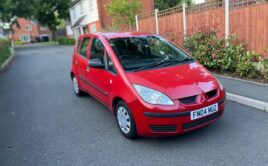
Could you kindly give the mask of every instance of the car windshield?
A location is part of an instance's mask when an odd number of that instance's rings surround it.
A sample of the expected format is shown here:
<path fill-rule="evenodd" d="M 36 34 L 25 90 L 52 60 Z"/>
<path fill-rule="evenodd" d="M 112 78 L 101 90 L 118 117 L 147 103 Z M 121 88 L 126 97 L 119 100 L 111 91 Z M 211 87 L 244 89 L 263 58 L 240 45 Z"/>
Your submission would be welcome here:
<path fill-rule="evenodd" d="M 109 41 L 115 53 L 123 67 L 125 71 L 136 71 L 154 68 L 158 68 L 185 63 L 191 62 L 194 60 L 181 50 L 166 40 L 160 37 L 156 36 L 149 36 L 145 37 L 136 37 L 118 38 L 112 39 Z"/>

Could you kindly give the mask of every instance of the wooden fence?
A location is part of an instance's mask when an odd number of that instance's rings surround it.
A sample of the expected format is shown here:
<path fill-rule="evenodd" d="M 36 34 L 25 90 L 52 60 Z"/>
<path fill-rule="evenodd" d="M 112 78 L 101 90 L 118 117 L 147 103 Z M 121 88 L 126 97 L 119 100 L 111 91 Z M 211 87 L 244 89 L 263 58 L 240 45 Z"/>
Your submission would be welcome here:
<path fill-rule="evenodd" d="M 246 45 L 248 49 L 260 53 L 263 57 L 268 58 L 268 53 L 264 50 L 268 49 L 268 2 L 252 0 L 234 0 L 230 2 L 230 10 L 229 23 L 230 35 L 234 35 L 242 42 Z M 186 32 L 189 36 L 198 31 L 209 30 L 216 30 L 218 36 L 223 38 L 225 33 L 225 18 L 224 1 L 217 0 L 208 3 L 186 7 Z M 182 6 L 177 6 L 166 10 L 159 11 L 157 15 L 158 21 L 158 30 L 160 35 L 164 36 L 176 44 L 182 45 L 184 33 L 183 26 L 183 21 Z M 140 31 L 156 33 L 156 16 L 154 11 L 137 16 L 138 18 L 138 26 Z"/>

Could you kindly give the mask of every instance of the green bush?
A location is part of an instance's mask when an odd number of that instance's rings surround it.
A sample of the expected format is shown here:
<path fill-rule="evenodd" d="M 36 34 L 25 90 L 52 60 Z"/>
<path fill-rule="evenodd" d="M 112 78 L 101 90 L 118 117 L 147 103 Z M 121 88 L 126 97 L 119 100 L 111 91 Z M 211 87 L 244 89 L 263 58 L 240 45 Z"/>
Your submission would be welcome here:
<path fill-rule="evenodd" d="M 74 45 L 75 43 L 75 39 L 68 39 L 68 45 Z"/>
<path fill-rule="evenodd" d="M 218 39 L 215 31 L 210 32 L 199 32 L 187 37 L 184 43 L 184 47 L 193 55 L 193 57 L 206 67 L 210 69 L 216 69 L 221 71 L 230 72 L 235 72 L 241 77 L 247 77 L 252 78 L 257 76 L 257 70 L 254 64 L 259 58 L 259 54 L 255 52 L 247 51 L 243 44 L 237 42 L 235 37 L 233 36 L 226 40 L 222 39 Z M 266 77 L 268 77 L 268 72 Z"/>
<path fill-rule="evenodd" d="M 186 39 L 184 43 L 184 47 L 192 54 L 194 58 L 204 65 L 206 67 L 211 69 L 215 69 L 220 68 L 219 63 L 221 59 L 223 52 L 225 45 L 225 41 L 217 38 L 215 30 L 210 32 L 206 32 L 204 33 L 200 32 L 196 33 L 190 37 L 191 36 L 186 37 Z"/>
<path fill-rule="evenodd" d="M 61 45 L 74 45 L 75 44 L 75 40 L 73 39 L 69 39 L 65 36 L 62 36 L 58 38 L 58 43 Z"/>
<path fill-rule="evenodd" d="M 222 51 L 221 51 L 222 53 L 219 60 L 218 59 L 219 66 L 222 72 L 223 71 L 228 71 L 232 72 L 235 71 L 239 60 L 239 57 L 245 54 L 246 52 L 245 46 L 244 45 L 240 43 L 236 44 L 235 39 L 236 41 L 235 37 L 231 36 L 227 41 L 228 45 L 224 46 Z"/>
<path fill-rule="evenodd" d="M 259 54 L 253 51 L 247 51 L 246 54 L 239 57 L 239 61 L 237 65 L 236 71 L 239 75 L 241 77 L 247 77 L 251 78 L 256 77 L 257 73 L 257 70 L 255 66 L 254 67 L 254 62 L 259 58 Z"/>
<path fill-rule="evenodd" d="M 9 49 L 10 45 L 10 42 L 8 40 L 4 39 L 0 39 L 0 65 L 10 56 L 11 52 L 10 51 L 10 47 Z"/>
<path fill-rule="evenodd" d="M 14 42 L 15 45 L 19 45 L 24 44 L 19 40 L 18 40 Z"/>
<path fill-rule="evenodd" d="M 264 74 L 264 79 L 268 80 L 268 59 L 265 60 L 261 63 L 263 63 L 264 71 L 263 76 Z"/>

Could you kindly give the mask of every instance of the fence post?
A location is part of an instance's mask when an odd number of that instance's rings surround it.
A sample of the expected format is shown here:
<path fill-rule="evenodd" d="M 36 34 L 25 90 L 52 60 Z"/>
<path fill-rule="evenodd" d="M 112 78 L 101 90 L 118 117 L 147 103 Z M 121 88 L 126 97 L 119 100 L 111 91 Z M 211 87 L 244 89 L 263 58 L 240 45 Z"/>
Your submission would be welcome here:
<path fill-rule="evenodd" d="M 225 0 L 225 39 L 228 39 L 229 35 L 229 0 Z"/>
<path fill-rule="evenodd" d="M 136 24 L 136 31 L 139 31 L 139 24 L 138 15 L 135 16 Z"/>
<path fill-rule="evenodd" d="M 156 30 L 156 34 L 159 34 L 158 23 L 158 9 L 155 9 L 155 16 Z"/>
<path fill-rule="evenodd" d="M 186 24 L 186 3 L 183 3 L 183 27 L 184 41 L 185 39 L 187 34 L 187 30 L 186 27 L 187 29 Z"/>

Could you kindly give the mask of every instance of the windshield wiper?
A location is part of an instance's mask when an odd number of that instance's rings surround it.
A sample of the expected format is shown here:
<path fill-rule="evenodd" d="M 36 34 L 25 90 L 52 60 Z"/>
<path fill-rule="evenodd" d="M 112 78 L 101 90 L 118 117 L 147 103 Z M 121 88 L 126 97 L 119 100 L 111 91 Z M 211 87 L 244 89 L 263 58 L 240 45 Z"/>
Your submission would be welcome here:
<path fill-rule="evenodd" d="M 182 60 L 174 59 L 164 59 L 158 62 L 150 64 L 146 66 L 139 67 L 133 70 L 134 72 L 146 69 L 148 69 L 160 66 L 174 65 L 175 64 L 182 63 L 190 61 L 193 61 L 194 59 L 190 57 L 188 57 Z"/>
<path fill-rule="evenodd" d="M 165 60 L 162 60 L 158 62 L 150 64 L 150 65 L 139 67 L 133 70 L 134 71 L 138 71 L 151 68 L 159 66 L 166 65 L 176 64 L 180 62 L 179 60 L 175 59 L 170 59 L 172 60 L 167 59 L 163 59 Z"/>

